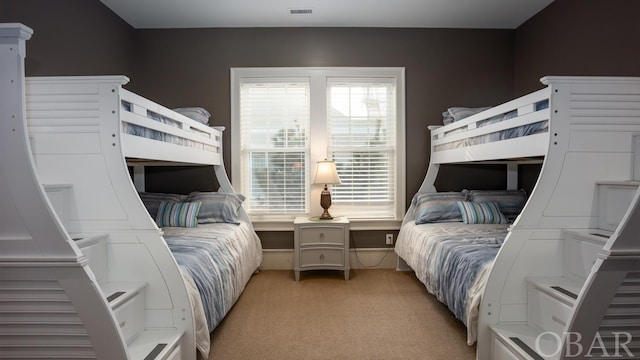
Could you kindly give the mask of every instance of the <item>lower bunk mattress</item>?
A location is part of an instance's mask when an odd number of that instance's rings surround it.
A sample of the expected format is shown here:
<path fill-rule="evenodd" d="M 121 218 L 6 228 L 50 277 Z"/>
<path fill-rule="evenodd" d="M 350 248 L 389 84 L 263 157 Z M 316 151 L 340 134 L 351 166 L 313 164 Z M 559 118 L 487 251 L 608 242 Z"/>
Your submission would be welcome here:
<path fill-rule="evenodd" d="M 428 292 L 432 294 L 449 308 L 457 318 L 463 322 L 467 328 L 467 344 L 472 345 L 476 342 L 479 307 L 482 294 L 493 262 L 508 232 L 508 224 L 465 224 L 457 222 L 445 223 L 433 223 L 417 225 L 413 222 L 408 222 L 402 227 L 395 246 L 395 251 L 415 273 L 418 279 L 425 285 Z"/>
<path fill-rule="evenodd" d="M 204 358 L 208 358 L 210 347 L 210 334 L 234 305 L 253 274 L 261 264 L 262 252 L 260 240 L 249 224 L 242 222 L 238 225 L 226 223 L 200 224 L 195 228 L 163 227 L 164 238 L 182 272 L 192 302 L 196 327 L 196 344 L 198 351 Z"/>

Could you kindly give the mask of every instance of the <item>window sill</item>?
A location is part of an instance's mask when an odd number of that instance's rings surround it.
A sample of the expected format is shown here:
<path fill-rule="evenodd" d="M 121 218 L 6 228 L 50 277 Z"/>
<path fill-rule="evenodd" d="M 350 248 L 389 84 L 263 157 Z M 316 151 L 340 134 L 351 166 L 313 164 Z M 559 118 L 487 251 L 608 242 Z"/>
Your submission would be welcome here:
<path fill-rule="evenodd" d="M 354 219 L 350 219 L 350 229 L 355 231 L 364 230 L 399 230 L 403 220 L 374 220 Z M 293 223 L 293 219 L 289 220 L 281 220 L 267 221 L 263 220 L 259 221 L 252 221 L 253 226 L 256 231 L 294 231 Z"/>

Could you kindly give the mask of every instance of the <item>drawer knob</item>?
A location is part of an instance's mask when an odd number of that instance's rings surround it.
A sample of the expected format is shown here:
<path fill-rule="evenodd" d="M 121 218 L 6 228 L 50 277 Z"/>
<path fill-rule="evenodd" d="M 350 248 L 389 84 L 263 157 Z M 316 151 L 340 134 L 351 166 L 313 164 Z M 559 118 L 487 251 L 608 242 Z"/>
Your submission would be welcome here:
<path fill-rule="evenodd" d="M 325 258 L 324 254 L 321 254 L 320 256 L 320 260 L 323 264 L 324 262 L 324 258 Z"/>
<path fill-rule="evenodd" d="M 324 233 L 320 233 L 319 237 L 320 239 L 320 241 L 324 241 L 325 236 Z"/>
<path fill-rule="evenodd" d="M 566 327 L 566 322 L 557 317 L 552 315 L 552 321 L 553 321 L 564 327 L 565 325 Z"/>
<path fill-rule="evenodd" d="M 123 321 L 119 323 L 119 326 L 122 328 L 124 328 L 126 324 L 126 321 Z"/>

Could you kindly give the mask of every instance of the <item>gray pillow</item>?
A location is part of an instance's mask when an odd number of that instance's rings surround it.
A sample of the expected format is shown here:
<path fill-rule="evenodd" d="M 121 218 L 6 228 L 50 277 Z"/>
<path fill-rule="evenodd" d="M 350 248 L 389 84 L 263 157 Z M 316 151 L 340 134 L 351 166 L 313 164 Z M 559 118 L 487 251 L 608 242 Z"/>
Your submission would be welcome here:
<path fill-rule="evenodd" d="M 475 202 L 490 202 L 492 201 L 497 203 L 501 211 L 510 222 L 512 222 L 519 215 L 527 201 L 527 196 L 526 191 L 522 190 L 470 190 L 469 192 L 471 200 Z"/>
<path fill-rule="evenodd" d="M 413 199 L 415 223 L 418 224 L 444 222 L 463 222 L 462 216 L 457 205 L 458 201 L 468 201 L 468 191 L 461 192 L 446 192 L 424 193 L 417 193 Z"/>
<path fill-rule="evenodd" d="M 208 192 L 193 192 L 188 195 L 187 201 L 194 202 L 198 201 L 202 203 L 198 215 L 198 224 L 215 223 L 225 223 L 240 224 L 238 213 L 245 198 L 243 195 L 234 193 Z"/>

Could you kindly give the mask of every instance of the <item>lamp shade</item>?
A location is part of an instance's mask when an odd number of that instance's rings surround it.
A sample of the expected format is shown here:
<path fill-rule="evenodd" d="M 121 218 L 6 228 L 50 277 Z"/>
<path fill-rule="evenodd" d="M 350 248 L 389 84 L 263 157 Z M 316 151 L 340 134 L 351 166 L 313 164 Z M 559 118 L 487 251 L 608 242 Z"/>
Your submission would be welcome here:
<path fill-rule="evenodd" d="M 335 161 L 327 160 L 318 161 L 316 165 L 316 170 L 314 179 L 313 184 L 340 184 L 341 182 L 337 172 Z"/>

